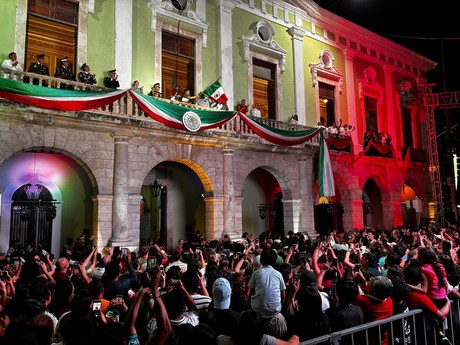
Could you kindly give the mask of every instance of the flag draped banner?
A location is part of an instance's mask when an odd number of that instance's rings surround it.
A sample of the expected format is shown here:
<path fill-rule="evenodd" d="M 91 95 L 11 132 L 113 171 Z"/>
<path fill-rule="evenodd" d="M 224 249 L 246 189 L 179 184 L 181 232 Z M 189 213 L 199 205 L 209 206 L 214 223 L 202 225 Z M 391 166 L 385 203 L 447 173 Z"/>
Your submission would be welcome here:
<path fill-rule="evenodd" d="M 220 80 L 216 80 L 213 84 L 203 91 L 203 94 L 214 101 L 218 103 L 225 103 L 228 101 L 228 97 L 226 95 L 224 90 L 219 81 Z"/>
<path fill-rule="evenodd" d="M 213 128 L 220 126 L 234 118 L 238 112 L 232 111 L 205 110 L 188 107 L 157 99 L 138 93 L 130 91 L 131 96 L 134 100 L 144 112 L 157 121 L 171 127 L 184 130 L 186 129 L 183 123 L 183 117 L 185 113 L 192 112 L 200 118 L 201 124 L 199 130 L 203 130 Z"/>
<path fill-rule="evenodd" d="M 108 91 L 104 90 L 98 91 L 76 90 L 70 90 L 50 88 L 25 83 L 3 78 L 0 78 L 0 97 L 13 101 L 39 107 L 57 110 L 77 111 L 95 109 L 112 103 L 122 97 L 126 92 L 126 90 L 112 90 Z"/>
<path fill-rule="evenodd" d="M 329 152 L 328 146 L 322 134 L 320 136 L 319 165 L 318 163 L 318 189 L 319 197 L 326 197 L 335 196 L 335 192 L 334 177 Z"/>
<path fill-rule="evenodd" d="M 280 145 L 292 146 L 302 144 L 316 135 L 320 132 L 320 128 L 314 128 L 306 130 L 295 131 L 275 128 L 259 122 L 253 119 L 242 113 L 238 113 L 238 114 L 245 124 L 258 135 L 270 142 Z"/>

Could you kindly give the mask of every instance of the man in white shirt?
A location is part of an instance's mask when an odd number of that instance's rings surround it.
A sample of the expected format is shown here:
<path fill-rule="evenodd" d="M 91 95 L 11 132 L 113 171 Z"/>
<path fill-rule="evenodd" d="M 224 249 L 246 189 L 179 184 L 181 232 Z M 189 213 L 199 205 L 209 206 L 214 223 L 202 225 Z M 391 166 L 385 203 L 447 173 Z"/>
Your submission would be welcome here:
<path fill-rule="evenodd" d="M 11 70 L 15 72 L 17 72 L 15 73 L 9 73 L 5 71 L 3 75 L 6 79 L 8 76 L 12 79 L 17 81 L 18 80 L 18 76 L 16 73 L 20 73 L 24 71 L 23 70 L 18 60 L 17 59 L 17 55 L 15 52 L 11 52 L 8 57 L 8 59 L 5 59 L 2 63 L 2 68 Z"/>
<path fill-rule="evenodd" d="M 250 114 L 251 116 L 256 117 L 261 117 L 260 106 L 259 104 L 255 104 L 253 108 L 251 109 Z"/>

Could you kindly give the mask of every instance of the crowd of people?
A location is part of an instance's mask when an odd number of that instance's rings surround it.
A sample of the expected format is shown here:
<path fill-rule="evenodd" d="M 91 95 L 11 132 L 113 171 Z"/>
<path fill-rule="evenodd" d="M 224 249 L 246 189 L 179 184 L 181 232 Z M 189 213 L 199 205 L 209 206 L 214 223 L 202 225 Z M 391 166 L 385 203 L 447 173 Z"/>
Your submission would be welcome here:
<path fill-rule="evenodd" d="M 105 247 L 100 251 L 85 234 L 69 242 L 57 257 L 38 246 L 30 245 L 23 249 L 18 241 L 13 241 L 9 250 L 0 259 L 2 278 L 0 282 L 0 344 L 78 345 L 89 344 L 216 344 L 220 345 L 261 344 L 294 344 L 326 334 L 405 312 L 411 309 L 422 309 L 434 334 L 436 343 L 449 344 L 444 321 L 451 311 L 450 299 L 459 299 L 460 243 L 459 230 L 454 226 L 440 229 L 432 225 L 414 230 L 399 227 L 388 231 L 377 231 L 372 228 L 348 231 L 334 231 L 314 239 L 306 234 L 289 232 L 285 237 L 266 232 L 255 238 L 247 233 L 237 240 L 225 235 L 222 239 L 208 240 L 198 230 L 190 240 L 180 240 L 175 248 L 165 248 L 159 238 L 141 240 L 137 251 L 121 247 Z M 393 329 L 391 343 L 388 329 L 373 335 L 382 344 L 415 343 L 418 328 L 405 324 Z"/>
<path fill-rule="evenodd" d="M 356 128 L 355 126 L 345 123 L 343 125 L 342 120 L 343 119 L 339 119 L 339 124 L 333 123 L 329 126 L 326 127 L 322 122 L 318 122 L 317 126 L 321 128 L 324 128 L 330 136 L 337 138 L 346 138 L 351 136 L 351 134 Z"/>
<path fill-rule="evenodd" d="M 368 131 L 364 133 L 363 140 L 363 148 L 365 149 L 371 141 L 372 142 L 382 145 L 391 145 L 392 139 L 391 135 L 388 133 L 380 132 L 376 132 L 372 130 L 368 130 Z"/>

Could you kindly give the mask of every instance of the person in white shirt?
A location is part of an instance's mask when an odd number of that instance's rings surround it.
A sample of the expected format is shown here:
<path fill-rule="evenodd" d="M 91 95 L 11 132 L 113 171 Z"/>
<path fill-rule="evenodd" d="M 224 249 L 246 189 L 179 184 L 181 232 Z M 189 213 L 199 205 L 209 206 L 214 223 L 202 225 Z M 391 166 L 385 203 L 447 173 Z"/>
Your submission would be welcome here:
<path fill-rule="evenodd" d="M 261 117 L 260 106 L 259 104 L 255 104 L 253 108 L 251 109 L 250 114 L 251 116 L 256 117 Z"/>
<path fill-rule="evenodd" d="M 11 52 L 8 56 L 8 59 L 5 59 L 2 63 L 2 68 L 11 70 L 15 72 L 17 72 L 16 73 L 10 73 L 6 72 L 8 71 L 4 71 L 3 76 L 6 78 L 10 78 L 17 81 L 19 78 L 17 74 L 15 74 L 18 73 L 24 72 L 18 60 L 17 59 L 17 55 L 15 52 Z"/>

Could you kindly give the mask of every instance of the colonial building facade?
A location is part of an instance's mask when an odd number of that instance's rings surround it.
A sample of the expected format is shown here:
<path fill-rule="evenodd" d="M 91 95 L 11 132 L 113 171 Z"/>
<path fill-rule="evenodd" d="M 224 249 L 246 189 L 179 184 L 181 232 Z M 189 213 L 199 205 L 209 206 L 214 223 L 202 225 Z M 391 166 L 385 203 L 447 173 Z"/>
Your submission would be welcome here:
<path fill-rule="evenodd" d="M 109 106 L 81 111 L 63 111 L 0 98 L 0 191 L 1 195 L 0 250 L 5 252 L 11 240 L 19 239 L 23 245 L 35 242 L 58 254 L 68 238 L 73 239 L 84 232 L 95 237 L 99 246 L 107 244 L 136 247 L 141 238 L 160 236 L 169 247 L 198 231 L 212 239 L 228 234 L 235 239 L 245 231 L 256 236 L 265 231 L 281 235 L 291 231 L 320 232 L 335 228 L 348 230 L 368 226 L 385 229 L 402 224 L 416 225 L 430 217 L 429 207 L 431 200 L 423 109 L 420 100 L 420 86 L 426 82 L 426 72 L 435 67 L 436 63 L 325 10 L 312 1 L 218 0 L 81 0 L 77 1 L 55 0 L 44 1 L 30 0 L 4 0 L 0 6 L 2 13 L 0 52 L 3 61 L 14 50 L 25 72 L 41 53 L 52 76 L 62 57 L 67 57 L 76 76 L 84 63 L 90 66 L 101 87 L 108 70 L 116 69 L 121 89 L 129 89 L 136 79 L 146 95 L 158 81 L 164 98 L 171 98 L 171 91 L 190 90 L 192 95 L 197 95 L 219 80 L 228 99 L 226 104 L 232 111 L 244 99 L 250 111 L 257 104 L 260 110 L 260 122 L 270 128 L 294 131 L 325 126 L 335 179 L 335 196 L 320 199 L 317 186 L 318 136 L 298 145 L 285 145 L 271 141 L 247 126 L 238 115 L 216 128 L 198 131 L 178 129 L 159 122 L 142 111 L 128 93 Z M 20 81 L 26 76 L 52 88 L 61 86 L 61 80 L 51 77 L 19 74 Z M 2 78 L 12 78 L 15 74 L 2 69 Z M 77 82 L 69 82 L 75 90 L 83 86 Z M 7 90 L 0 90 L 0 97 L 5 98 Z"/>

